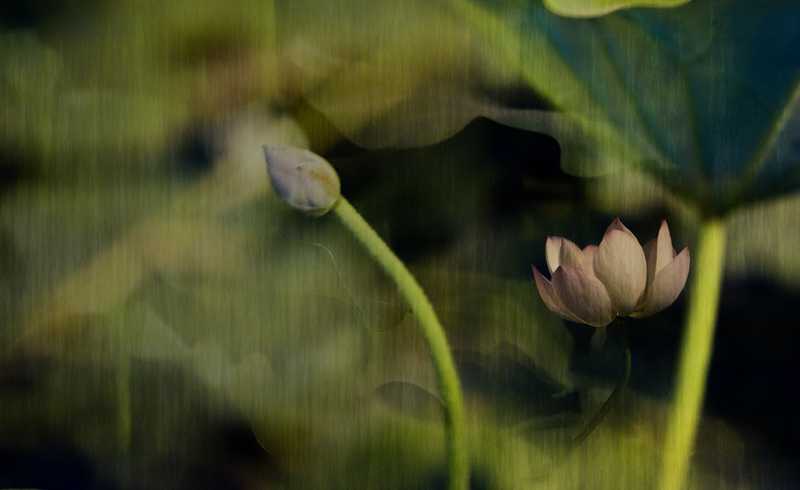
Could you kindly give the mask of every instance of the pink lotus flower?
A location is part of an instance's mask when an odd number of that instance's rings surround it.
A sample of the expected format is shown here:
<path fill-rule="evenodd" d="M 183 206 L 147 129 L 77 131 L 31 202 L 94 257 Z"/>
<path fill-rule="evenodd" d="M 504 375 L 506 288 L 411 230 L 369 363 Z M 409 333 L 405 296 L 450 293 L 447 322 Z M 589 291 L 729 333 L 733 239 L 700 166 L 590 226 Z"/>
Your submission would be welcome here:
<path fill-rule="evenodd" d="M 548 308 L 566 320 L 602 327 L 606 326 L 619 316 L 642 318 L 661 311 L 673 303 L 685 286 L 690 264 L 689 250 L 685 248 L 677 255 L 673 246 L 666 220 L 662 222 L 657 238 L 642 247 L 636 238 L 617 218 L 608 228 L 599 246 L 590 245 L 582 250 L 570 240 L 558 237 L 548 237 L 546 244 L 546 259 L 552 280 L 547 279 L 533 267 L 536 283 L 541 296 Z"/>

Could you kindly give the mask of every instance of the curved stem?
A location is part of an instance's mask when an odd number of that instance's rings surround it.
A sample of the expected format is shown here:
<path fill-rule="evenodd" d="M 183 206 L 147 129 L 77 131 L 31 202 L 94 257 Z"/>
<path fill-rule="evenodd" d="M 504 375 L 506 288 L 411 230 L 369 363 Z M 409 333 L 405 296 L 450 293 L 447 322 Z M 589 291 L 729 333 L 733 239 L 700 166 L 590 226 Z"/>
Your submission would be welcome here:
<path fill-rule="evenodd" d="M 701 413 L 714 337 L 723 273 L 725 238 L 725 227 L 722 219 L 712 218 L 702 222 L 697 252 L 694 255 L 696 265 L 694 269 L 685 330 L 682 342 L 680 364 L 675 387 L 675 396 L 670 415 L 662 458 L 660 490 L 680 490 L 684 488 Z"/>
<path fill-rule="evenodd" d="M 624 354 L 624 367 L 623 374 L 620 380 L 609 397 L 596 414 L 589 421 L 581 432 L 572 439 L 572 448 L 574 449 L 587 439 L 590 434 L 592 433 L 618 401 L 630 378 L 631 366 L 631 355 L 627 337 L 626 327 L 622 325 L 620 331 L 623 344 Z"/>
<path fill-rule="evenodd" d="M 616 405 L 629 381 L 631 369 L 631 355 L 627 335 L 627 330 L 624 324 L 618 319 L 621 328 L 620 331 L 623 348 L 624 360 L 623 374 L 611 394 L 598 411 L 586 424 L 581 432 L 572 438 L 571 444 L 566 447 L 565 451 L 560 460 L 550 465 L 549 469 L 535 476 L 535 478 L 541 478 L 547 476 L 571 456 L 574 451 L 584 442 L 599 425 L 609 412 Z"/>
<path fill-rule="evenodd" d="M 400 292 L 409 303 L 416 318 L 433 362 L 443 403 L 450 490 L 467 490 L 469 474 L 468 463 L 463 442 L 464 411 L 460 383 L 452 356 L 443 330 L 428 299 L 421 288 L 404 265 L 344 197 L 340 197 L 332 209 L 345 226 L 350 229 L 353 233 L 396 284 Z"/>

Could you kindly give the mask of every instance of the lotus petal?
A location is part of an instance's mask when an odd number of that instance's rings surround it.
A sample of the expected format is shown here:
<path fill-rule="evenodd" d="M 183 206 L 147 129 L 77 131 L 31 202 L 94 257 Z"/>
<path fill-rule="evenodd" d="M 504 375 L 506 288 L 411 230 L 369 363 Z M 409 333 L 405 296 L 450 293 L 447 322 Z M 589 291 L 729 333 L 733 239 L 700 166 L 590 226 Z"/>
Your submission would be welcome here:
<path fill-rule="evenodd" d="M 563 238 L 548 236 L 546 243 L 546 259 L 551 277 L 554 272 L 560 265 L 560 251 Z"/>
<path fill-rule="evenodd" d="M 578 323 L 584 323 L 583 321 L 565 307 L 557 295 L 550 280 L 546 279 L 536 268 L 532 266 L 533 271 L 537 287 L 542 298 L 548 308 L 562 317 L 567 320 Z"/>
<path fill-rule="evenodd" d="M 690 264 L 690 256 L 688 248 L 680 253 L 661 270 L 656 275 L 652 283 L 648 289 L 646 298 L 643 304 L 634 312 L 629 315 L 634 318 L 641 318 L 649 316 L 662 310 L 669 306 L 675 301 L 685 285 L 688 275 Z"/>
<path fill-rule="evenodd" d="M 672 246 L 672 242 L 668 226 L 666 220 L 663 220 L 657 238 L 657 249 L 656 260 L 657 258 L 655 273 L 658 274 L 668 263 L 672 261 L 676 254 Z"/>
<path fill-rule="evenodd" d="M 594 245 L 587 245 L 582 252 L 584 256 L 584 269 L 589 273 L 594 276 L 595 275 L 594 268 L 594 261 L 598 250 L 598 246 Z"/>
<path fill-rule="evenodd" d="M 645 255 L 647 267 L 647 272 L 646 291 L 652 283 L 656 273 L 657 255 L 657 239 L 651 240 L 642 247 Z"/>
<path fill-rule="evenodd" d="M 647 265 L 644 253 L 636 238 L 629 231 L 610 227 L 598 248 L 594 263 L 594 271 L 596 276 L 607 289 L 616 313 L 621 316 L 627 316 L 636 308 L 645 289 L 647 278 Z"/>
<path fill-rule="evenodd" d="M 675 251 L 672 245 L 671 237 L 669 231 L 666 220 L 663 220 L 657 238 L 647 243 L 643 248 L 646 258 L 648 271 L 647 272 L 647 284 L 649 288 L 655 277 L 676 255 Z"/>
<path fill-rule="evenodd" d="M 561 266 L 554 272 L 552 284 L 556 294 L 563 304 L 567 308 L 584 323 L 598 327 L 607 326 L 615 317 L 611 301 L 604 285 L 596 278 L 582 269 L 569 266 Z"/>
<path fill-rule="evenodd" d="M 635 239 L 636 239 L 635 235 L 626 227 L 624 226 L 619 218 L 616 218 L 612 223 L 607 229 L 604 235 L 603 239 L 605 239 L 608 234 L 615 230 L 620 231 L 626 234 Z M 638 244 L 638 239 L 637 242 Z"/>
<path fill-rule="evenodd" d="M 561 238 L 561 245 L 559 255 L 559 262 L 560 266 L 568 265 L 569 266 L 585 269 L 586 268 L 585 257 L 580 248 L 574 243 L 567 239 Z"/>

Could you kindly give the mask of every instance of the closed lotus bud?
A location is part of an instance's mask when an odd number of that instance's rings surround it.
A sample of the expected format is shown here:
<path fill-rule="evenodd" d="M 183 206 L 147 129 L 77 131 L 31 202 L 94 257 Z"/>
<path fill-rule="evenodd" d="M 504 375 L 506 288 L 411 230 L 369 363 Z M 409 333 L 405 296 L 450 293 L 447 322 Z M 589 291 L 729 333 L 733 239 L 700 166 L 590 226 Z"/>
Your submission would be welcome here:
<path fill-rule="evenodd" d="M 618 316 L 641 318 L 657 313 L 673 303 L 685 286 L 689 269 L 689 252 L 686 248 L 678 255 L 674 250 L 666 221 L 662 221 L 658 237 L 642 247 L 634 235 L 617 218 L 607 230 L 599 246 L 590 245 L 582 250 L 571 241 L 558 237 L 548 237 L 546 245 L 546 258 L 552 280 L 546 279 L 534 266 L 533 271 L 538 289 L 547 307 L 569 321 L 584 323 L 598 327 L 605 327 Z"/>
<path fill-rule="evenodd" d="M 313 216 L 321 216 L 331 209 L 340 196 L 341 192 L 340 180 L 334 168 L 324 159 L 318 155 L 307 150 L 288 146 L 263 146 L 268 172 L 273 188 L 280 198 L 293 207 Z"/>

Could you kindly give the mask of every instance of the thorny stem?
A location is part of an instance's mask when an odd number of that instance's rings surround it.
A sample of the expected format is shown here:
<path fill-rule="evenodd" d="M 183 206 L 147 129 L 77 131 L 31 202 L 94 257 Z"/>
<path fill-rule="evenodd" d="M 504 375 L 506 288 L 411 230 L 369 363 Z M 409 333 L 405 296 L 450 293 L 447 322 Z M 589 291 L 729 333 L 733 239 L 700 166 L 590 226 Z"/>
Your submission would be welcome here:
<path fill-rule="evenodd" d="M 394 282 L 411 307 L 416 318 L 434 366 L 443 403 L 450 490 L 464 490 L 468 488 L 469 472 L 467 456 L 465 451 L 463 429 L 465 418 L 460 382 L 445 334 L 425 293 L 407 269 L 377 234 L 344 197 L 340 197 L 332 209 L 344 225 L 348 227 Z"/>

